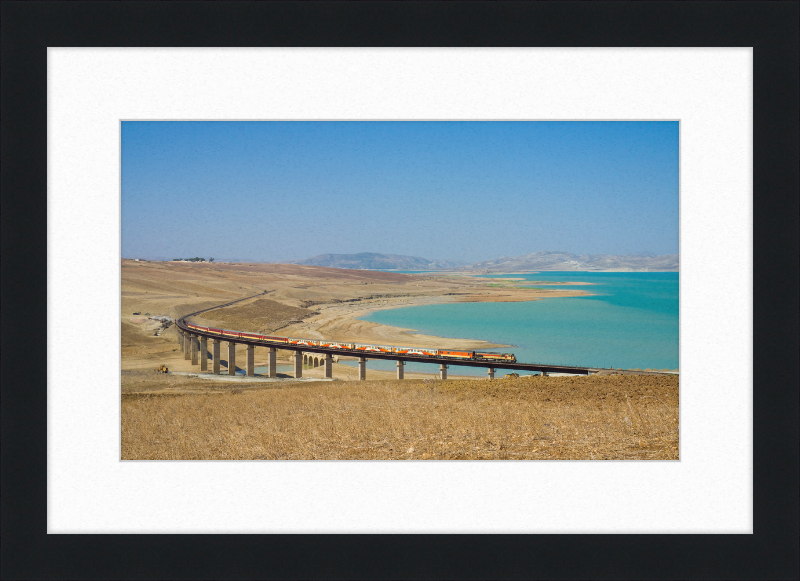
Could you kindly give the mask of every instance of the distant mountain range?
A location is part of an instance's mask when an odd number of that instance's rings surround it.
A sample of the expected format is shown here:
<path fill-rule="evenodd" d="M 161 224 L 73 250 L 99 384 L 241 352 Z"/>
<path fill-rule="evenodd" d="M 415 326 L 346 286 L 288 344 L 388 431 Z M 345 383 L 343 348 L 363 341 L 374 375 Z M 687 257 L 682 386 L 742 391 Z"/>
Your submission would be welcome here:
<path fill-rule="evenodd" d="M 352 269 L 389 270 L 461 270 L 497 272 L 556 270 L 679 270 L 679 255 L 656 255 L 648 253 L 641 253 L 625 255 L 608 255 L 602 254 L 576 255 L 571 253 L 554 251 L 542 251 L 515 257 L 506 257 L 469 264 L 461 262 L 444 260 L 433 260 L 417 257 L 398 255 L 371 253 L 345 254 L 323 254 L 304 260 L 291 262 L 296 264 Z"/>
<path fill-rule="evenodd" d="M 290 262 L 294 264 L 320 266 L 349 269 L 392 270 L 439 270 L 455 268 L 464 265 L 464 263 L 442 260 L 431 260 L 417 257 L 388 254 L 370 253 L 359 253 L 357 254 L 322 254 L 304 260 Z"/>
<path fill-rule="evenodd" d="M 492 260 L 479 262 L 469 265 L 471 270 L 503 271 L 566 270 L 679 270 L 679 258 L 678 254 L 670 255 L 656 255 L 644 253 L 625 255 L 615 255 L 597 254 L 577 255 L 565 252 L 542 251 L 511 258 L 503 257 Z"/>

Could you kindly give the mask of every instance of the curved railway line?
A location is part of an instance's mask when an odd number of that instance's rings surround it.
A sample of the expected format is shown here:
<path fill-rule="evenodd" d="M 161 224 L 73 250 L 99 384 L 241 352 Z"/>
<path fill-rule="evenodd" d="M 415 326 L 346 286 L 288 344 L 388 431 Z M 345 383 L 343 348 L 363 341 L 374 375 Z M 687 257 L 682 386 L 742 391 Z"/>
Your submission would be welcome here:
<path fill-rule="evenodd" d="M 182 335 L 179 339 L 183 344 L 185 354 L 188 359 L 190 344 L 193 351 L 192 362 L 196 363 L 197 338 L 202 338 L 205 345 L 209 338 L 216 342 L 214 354 L 214 369 L 219 370 L 219 343 L 224 340 L 231 346 L 238 344 L 246 345 L 250 348 L 261 347 L 270 348 L 270 376 L 274 377 L 275 349 L 292 350 L 301 357 L 303 353 L 326 354 L 326 377 L 330 377 L 330 362 L 333 355 L 359 358 L 361 365 L 360 376 L 364 380 L 366 359 L 394 360 L 403 363 L 398 363 L 398 378 L 403 379 L 402 366 L 406 362 L 413 362 L 439 364 L 442 374 L 442 379 L 446 378 L 446 368 L 452 365 L 488 368 L 490 378 L 494 376 L 494 369 L 540 372 L 544 374 L 557 373 L 589 375 L 603 371 L 603 368 L 567 366 L 517 362 L 509 360 L 470 359 L 416 354 L 404 352 L 367 351 L 344 347 L 320 346 L 318 340 L 304 339 L 292 339 L 301 343 L 288 343 L 285 338 L 274 337 L 283 341 L 271 341 L 250 333 L 229 330 L 213 329 L 196 326 L 185 319 L 210 311 L 262 296 L 270 291 L 262 293 L 191 313 L 177 319 L 176 324 Z M 295 364 L 295 376 L 302 376 L 302 365 Z M 248 375 L 252 375 L 252 361 L 248 359 Z M 660 375 L 662 372 L 636 372 L 638 373 Z M 203 369 L 205 369 L 206 354 L 203 354 Z M 484 357 L 491 354 L 485 353 L 473 353 Z M 184 341 L 188 335 L 190 343 Z M 252 357 L 250 350 L 247 357 Z M 344 344 L 338 345 L 355 345 L 350 343 Z M 427 350 L 434 352 L 442 350 Z"/>

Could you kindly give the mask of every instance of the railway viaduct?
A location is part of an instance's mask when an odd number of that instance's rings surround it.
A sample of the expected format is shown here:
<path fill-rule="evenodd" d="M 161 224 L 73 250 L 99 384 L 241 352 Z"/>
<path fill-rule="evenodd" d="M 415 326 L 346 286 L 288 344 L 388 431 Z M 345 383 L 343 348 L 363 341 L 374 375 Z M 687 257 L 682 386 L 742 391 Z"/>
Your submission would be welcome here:
<path fill-rule="evenodd" d="M 277 349 L 294 351 L 293 358 L 294 378 L 302 377 L 303 365 L 324 366 L 324 378 L 332 378 L 332 364 L 334 355 L 349 355 L 336 349 L 313 346 L 282 344 L 278 345 L 263 341 L 229 337 L 221 338 L 216 335 L 206 333 L 187 327 L 186 318 L 211 310 L 227 306 L 256 297 L 247 297 L 242 299 L 186 315 L 177 320 L 178 340 L 185 360 L 191 360 L 192 365 L 199 365 L 201 371 L 208 371 L 208 339 L 212 341 L 211 348 L 212 374 L 220 375 L 221 369 L 221 343 L 227 343 L 227 373 L 232 376 L 236 374 L 235 349 L 237 344 L 246 344 L 246 376 L 254 376 L 255 347 L 263 347 L 268 349 L 268 377 L 276 377 Z M 597 368 L 520 363 L 507 363 L 494 367 L 488 367 L 487 362 L 460 360 L 378 352 L 370 352 L 368 356 L 354 355 L 359 357 L 358 376 L 360 380 L 366 379 L 366 363 L 368 359 L 396 360 L 397 379 L 403 379 L 405 362 L 418 362 L 430 364 L 439 364 L 440 379 L 446 379 L 448 367 L 452 365 L 487 368 L 488 377 L 493 380 L 496 367 L 515 370 L 539 372 L 545 375 L 549 373 L 562 373 L 588 375 L 602 370 Z"/>

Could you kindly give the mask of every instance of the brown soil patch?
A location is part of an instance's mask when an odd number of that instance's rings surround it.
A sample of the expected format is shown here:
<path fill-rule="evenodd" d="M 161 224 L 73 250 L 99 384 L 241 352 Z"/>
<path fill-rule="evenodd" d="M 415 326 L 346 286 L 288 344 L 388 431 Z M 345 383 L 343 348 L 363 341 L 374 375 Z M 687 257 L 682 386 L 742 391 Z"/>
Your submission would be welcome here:
<path fill-rule="evenodd" d="M 193 319 L 196 323 L 210 326 L 225 325 L 229 328 L 241 331 L 269 333 L 287 326 L 301 321 L 315 312 L 309 309 L 291 306 L 269 299 L 261 298 L 252 301 L 206 312 Z"/>
<path fill-rule="evenodd" d="M 556 298 L 586 296 L 583 291 L 561 290 L 541 290 L 524 292 L 527 289 L 520 289 L 513 292 L 496 292 L 478 295 L 464 295 L 460 296 L 455 300 L 458 302 L 525 302 L 539 300 L 546 298 Z"/>

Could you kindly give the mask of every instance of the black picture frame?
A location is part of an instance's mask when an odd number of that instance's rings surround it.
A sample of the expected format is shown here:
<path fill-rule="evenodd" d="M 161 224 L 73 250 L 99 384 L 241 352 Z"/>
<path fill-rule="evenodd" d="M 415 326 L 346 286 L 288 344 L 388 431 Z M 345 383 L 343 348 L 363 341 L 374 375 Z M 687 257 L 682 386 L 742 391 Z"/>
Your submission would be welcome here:
<path fill-rule="evenodd" d="M 2 579 L 482 578 L 794 579 L 798 577 L 799 514 L 798 343 L 798 248 L 799 135 L 798 88 L 800 2 L 85 2 L 2 2 L 2 298 Z M 56 535 L 46 535 L 47 374 L 16 363 L 45 352 L 47 311 L 47 46 L 595 46 L 754 46 L 754 533 L 750 535 Z"/>

